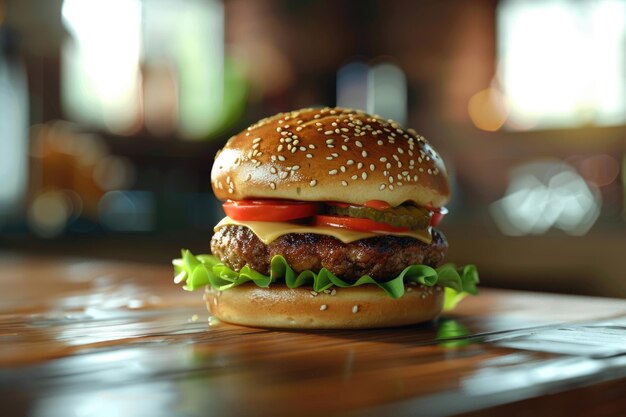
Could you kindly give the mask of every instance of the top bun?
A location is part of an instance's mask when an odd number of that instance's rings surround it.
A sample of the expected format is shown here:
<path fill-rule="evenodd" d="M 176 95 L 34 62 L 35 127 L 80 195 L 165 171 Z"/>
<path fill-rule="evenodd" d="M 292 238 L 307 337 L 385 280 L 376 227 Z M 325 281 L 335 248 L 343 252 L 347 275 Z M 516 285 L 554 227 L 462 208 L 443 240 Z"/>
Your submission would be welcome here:
<path fill-rule="evenodd" d="M 449 200 L 450 189 L 445 165 L 436 150 L 421 136 L 411 129 L 404 130 L 396 122 L 350 109 L 337 108 L 309 109 L 274 115 L 262 120 L 231 138 L 216 157 L 211 176 L 213 190 L 219 199 L 241 200 L 254 198 L 287 199 L 305 201 L 337 201 L 361 205 L 370 200 L 382 200 L 395 207 L 407 201 L 422 206 L 441 207 Z"/>

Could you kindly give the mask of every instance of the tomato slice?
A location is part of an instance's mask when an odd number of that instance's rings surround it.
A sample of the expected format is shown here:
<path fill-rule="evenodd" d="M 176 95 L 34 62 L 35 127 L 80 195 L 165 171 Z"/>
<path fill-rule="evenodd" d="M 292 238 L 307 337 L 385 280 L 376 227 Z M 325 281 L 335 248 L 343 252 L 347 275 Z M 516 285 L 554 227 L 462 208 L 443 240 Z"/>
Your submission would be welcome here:
<path fill-rule="evenodd" d="M 437 209 L 430 207 L 429 206 L 428 210 L 431 211 L 431 221 L 430 225 L 433 227 L 437 227 L 440 223 L 443 218 L 448 212 L 447 208 L 443 207 L 437 208 Z"/>
<path fill-rule="evenodd" d="M 315 215 L 315 226 L 326 226 L 342 228 L 358 231 L 367 232 L 396 232 L 396 233 L 409 231 L 409 228 L 391 226 L 385 223 L 376 222 L 370 219 L 364 218 L 356 218 L 345 216 L 323 215 Z"/>
<path fill-rule="evenodd" d="M 277 222 L 294 220 L 314 216 L 318 211 L 318 205 L 314 203 L 306 202 L 283 200 L 246 200 L 234 201 L 228 200 L 223 204 L 223 208 L 227 216 L 234 220 L 241 221 L 258 221 Z"/>

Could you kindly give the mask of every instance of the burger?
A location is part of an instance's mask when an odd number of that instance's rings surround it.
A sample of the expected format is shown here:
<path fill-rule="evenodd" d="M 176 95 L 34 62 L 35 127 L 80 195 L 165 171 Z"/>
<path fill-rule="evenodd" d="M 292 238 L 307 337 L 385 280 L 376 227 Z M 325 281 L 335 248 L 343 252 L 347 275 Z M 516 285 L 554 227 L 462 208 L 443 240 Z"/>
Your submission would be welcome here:
<path fill-rule="evenodd" d="M 445 301 L 450 307 L 467 293 L 476 293 L 478 275 L 473 265 L 458 268 L 452 264 L 441 265 L 448 246 L 445 236 L 436 227 L 446 212 L 444 206 L 450 197 L 450 186 L 444 161 L 427 140 L 411 129 L 406 130 L 393 121 L 359 111 L 340 108 L 310 108 L 276 115 L 262 120 L 229 139 L 215 159 L 211 174 L 213 192 L 222 202 L 226 217 L 215 226 L 209 255 L 195 255 L 184 249 L 180 259 L 174 260 L 175 282 L 183 283 L 186 290 L 205 289 L 205 301 L 212 316 L 224 322 L 255 327 L 316 329 L 376 328 L 407 325 L 433 320 L 441 313 Z"/>

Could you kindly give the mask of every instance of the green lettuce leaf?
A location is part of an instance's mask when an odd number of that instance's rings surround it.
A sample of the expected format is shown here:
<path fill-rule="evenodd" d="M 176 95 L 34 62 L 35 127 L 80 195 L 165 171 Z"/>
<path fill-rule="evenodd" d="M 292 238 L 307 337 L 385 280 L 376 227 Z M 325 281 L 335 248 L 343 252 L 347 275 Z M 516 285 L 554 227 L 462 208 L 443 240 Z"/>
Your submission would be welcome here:
<path fill-rule="evenodd" d="M 445 288 L 444 310 L 451 310 L 468 294 L 476 295 L 479 276 L 475 265 L 468 265 L 458 268 L 453 264 L 445 264 L 437 268 L 424 265 L 409 265 L 397 277 L 385 282 L 378 282 L 368 275 L 360 277 L 356 282 L 346 282 L 323 267 L 318 273 L 308 270 L 296 274 L 283 257 L 279 255 L 273 257 L 270 266 L 270 275 L 267 276 L 254 270 L 247 265 L 237 272 L 224 265 L 218 258 L 212 255 L 193 255 L 189 250 L 183 249 L 180 258 L 172 261 L 174 267 L 175 283 L 184 283 L 184 290 L 194 291 L 209 285 L 218 290 L 223 291 L 250 281 L 260 287 L 267 288 L 271 283 L 280 282 L 291 288 L 306 286 L 312 287 L 314 291 L 321 292 L 334 286 L 344 288 L 353 287 L 366 284 L 373 284 L 385 291 L 392 298 L 403 297 L 406 283 L 416 283 L 427 286 L 441 285 Z"/>

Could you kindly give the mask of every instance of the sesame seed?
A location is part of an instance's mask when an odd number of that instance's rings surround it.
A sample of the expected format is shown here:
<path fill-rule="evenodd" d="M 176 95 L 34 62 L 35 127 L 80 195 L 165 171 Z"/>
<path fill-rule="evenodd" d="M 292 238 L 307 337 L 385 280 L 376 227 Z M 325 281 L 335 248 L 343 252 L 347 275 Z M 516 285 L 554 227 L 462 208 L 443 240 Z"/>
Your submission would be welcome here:
<path fill-rule="evenodd" d="M 386 162 L 386 168 L 389 169 L 390 169 L 392 165 L 390 165 L 392 164 L 388 162 L 387 164 Z"/>
<path fill-rule="evenodd" d="M 342 145 L 341 147 L 343 151 L 348 151 L 349 148 L 345 145 Z"/>
<path fill-rule="evenodd" d="M 386 184 L 381 184 L 379 188 L 380 191 L 381 189 L 381 191 L 386 188 Z"/>
<path fill-rule="evenodd" d="M 386 162 L 387 160 L 387 158 L 385 157 L 381 157 L 379 160 L 382 162 Z"/>
<path fill-rule="evenodd" d="M 284 171 L 280 173 L 279 176 L 280 179 L 286 179 L 289 174 L 288 172 Z"/>
<path fill-rule="evenodd" d="M 350 159 L 349 161 L 348 159 L 347 163 L 346 161 L 347 165 L 353 165 L 354 163 L 354 161 Z"/>
<path fill-rule="evenodd" d="M 307 152 L 306 157 L 310 159 L 313 158 L 313 155 L 309 153 L 308 154 Z"/>
<path fill-rule="evenodd" d="M 300 166 L 298 165 L 294 165 L 293 167 L 292 165 L 292 170 L 295 171 L 299 170 L 300 168 Z"/>
<path fill-rule="evenodd" d="M 352 175 L 351 179 L 353 180 L 357 180 L 358 179 L 358 175 L 354 174 L 356 175 Z"/>
<path fill-rule="evenodd" d="M 338 171 L 336 169 L 332 169 L 334 170 L 330 170 L 329 173 L 328 171 L 329 175 L 336 175 Z"/>
<path fill-rule="evenodd" d="M 326 142 L 328 144 L 332 144 L 334 141 L 334 139 L 330 138 L 332 139 L 327 139 Z"/>
<path fill-rule="evenodd" d="M 357 140 L 356 142 L 355 140 L 355 143 L 357 147 L 362 147 L 363 145 L 361 144 L 363 143 Z"/>
<path fill-rule="evenodd" d="M 283 150 L 283 145 L 281 144 L 279 144 L 278 148 L 277 146 L 277 151 L 280 152 Z"/>
<path fill-rule="evenodd" d="M 322 123 L 318 122 L 315 122 L 315 125 L 318 126 L 322 126 Z"/>
<path fill-rule="evenodd" d="M 262 138 L 258 137 L 254 139 L 253 138 L 253 143 L 256 144 L 262 140 L 260 139 Z"/>
<path fill-rule="evenodd" d="M 303 146 L 301 146 L 300 145 L 299 150 L 303 152 L 306 151 L 307 148 Z"/>
<path fill-rule="evenodd" d="M 334 132 L 333 130 L 329 130 L 324 132 L 326 136 L 327 135 L 330 135 L 334 133 Z"/>
<path fill-rule="evenodd" d="M 388 179 L 389 182 L 392 183 L 394 182 L 394 180 L 393 176 L 389 176 Z"/>
<path fill-rule="evenodd" d="M 354 314 L 358 313 L 359 309 L 359 306 L 358 305 L 354 305 L 352 308 L 352 313 Z"/>
<path fill-rule="evenodd" d="M 398 153 L 403 154 L 404 152 L 404 150 L 402 148 L 398 147 L 397 149 Z"/>
<path fill-rule="evenodd" d="M 315 145 L 314 144 L 310 144 L 307 146 L 311 149 L 316 149 Z"/>
<path fill-rule="evenodd" d="M 276 132 L 281 132 L 282 128 L 281 130 L 281 127 L 277 127 L 276 130 Z"/>
<path fill-rule="evenodd" d="M 394 186 L 393 185 L 389 185 L 389 188 L 392 192 L 394 190 Z"/>
<path fill-rule="evenodd" d="M 324 311 L 327 310 L 328 306 L 325 304 L 324 304 L 320 306 L 320 311 Z"/>
<path fill-rule="evenodd" d="M 229 188 L 228 192 L 231 194 L 234 192 L 233 188 Z"/>
<path fill-rule="evenodd" d="M 270 166 L 270 171 L 272 174 L 276 174 L 277 172 L 277 171 L 276 167 L 272 166 L 271 168 Z"/>
<path fill-rule="evenodd" d="M 340 166 L 340 171 L 345 173 L 346 171 L 346 170 L 345 166 L 341 165 L 343 166 Z"/>
<path fill-rule="evenodd" d="M 317 296 L 318 294 L 318 292 L 311 290 L 310 293 L 312 296 Z"/>
<path fill-rule="evenodd" d="M 271 190 L 275 190 L 276 188 L 276 184 L 274 182 L 270 182 L 270 187 L 273 189 Z"/>
<path fill-rule="evenodd" d="M 324 159 L 328 160 L 332 160 L 334 158 L 332 156 L 328 156 Z"/>
<path fill-rule="evenodd" d="M 367 151 L 363 150 L 362 153 L 362 157 L 365 157 L 363 158 L 367 157 L 368 154 Z"/>
<path fill-rule="evenodd" d="M 279 156 L 277 157 L 279 161 L 285 161 L 285 157 L 281 155 L 277 155 Z"/>
<path fill-rule="evenodd" d="M 296 129 L 296 131 L 301 131 L 304 129 L 300 126 L 299 125 Z"/>
<path fill-rule="evenodd" d="M 358 170 L 359 169 L 362 169 L 363 165 L 363 163 L 359 162 L 357 165 Z"/>
<path fill-rule="evenodd" d="M 311 180 L 309 184 L 312 188 L 313 187 L 317 184 L 317 180 L 313 180 L 312 181 Z"/>
<path fill-rule="evenodd" d="M 348 183 L 344 180 L 342 180 L 341 183 L 343 186 L 348 186 Z"/>
<path fill-rule="evenodd" d="M 370 164 L 370 169 L 372 172 L 375 171 L 375 166 L 374 164 Z"/>
<path fill-rule="evenodd" d="M 365 172 L 363 172 L 361 176 L 363 180 L 366 180 L 367 178 L 367 173 Z"/>
<path fill-rule="evenodd" d="M 335 152 L 331 153 L 331 156 L 335 158 L 336 158 L 340 155 L 337 153 L 333 153 Z"/>
<path fill-rule="evenodd" d="M 335 129 L 334 132 L 338 134 L 340 134 L 341 130 L 340 132 L 340 129 Z"/>

